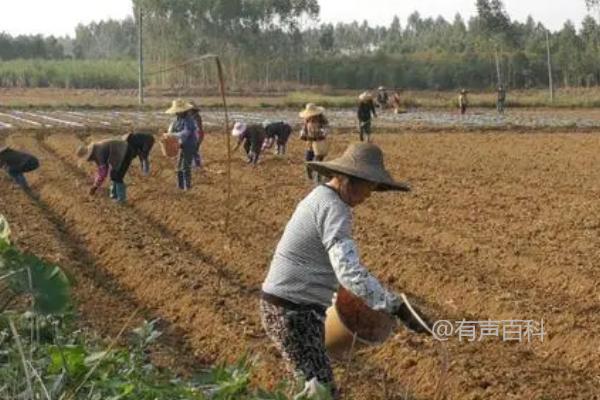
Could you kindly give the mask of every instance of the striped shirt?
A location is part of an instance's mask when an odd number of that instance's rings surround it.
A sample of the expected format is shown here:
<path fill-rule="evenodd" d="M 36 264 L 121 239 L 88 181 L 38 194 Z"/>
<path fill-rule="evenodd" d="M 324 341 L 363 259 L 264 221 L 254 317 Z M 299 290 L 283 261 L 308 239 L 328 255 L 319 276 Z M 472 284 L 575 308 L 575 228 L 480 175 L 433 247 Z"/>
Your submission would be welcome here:
<path fill-rule="evenodd" d="M 362 298 L 371 309 L 384 310 L 392 313 L 401 303 L 394 294 L 387 292 L 359 261 L 358 252 L 352 237 L 352 215 L 350 206 L 345 203 L 334 189 L 325 185 L 317 186 L 305 199 L 300 202 L 288 224 L 278 245 L 268 273 L 262 287 L 262 291 L 297 304 L 316 304 L 328 308 L 331 304 L 333 295 L 340 284 L 352 293 Z"/>

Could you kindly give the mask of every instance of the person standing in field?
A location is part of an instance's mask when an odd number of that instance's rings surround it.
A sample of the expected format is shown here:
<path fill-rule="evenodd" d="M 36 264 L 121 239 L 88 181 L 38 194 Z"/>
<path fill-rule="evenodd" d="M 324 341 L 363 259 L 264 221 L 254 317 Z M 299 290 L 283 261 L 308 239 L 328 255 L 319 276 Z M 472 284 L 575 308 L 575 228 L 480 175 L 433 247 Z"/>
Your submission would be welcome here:
<path fill-rule="evenodd" d="M 35 170 L 39 168 L 39 160 L 34 156 L 28 153 L 12 149 L 12 148 L 5 146 L 0 148 L 0 168 L 4 169 L 14 182 L 24 189 L 29 191 L 29 186 L 24 174 Z"/>
<path fill-rule="evenodd" d="M 231 134 L 238 139 L 238 142 L 232 151 L 237 151 L 242 144 L 247 155 L 248 163 L 255 167 L 258 162 L 266 135 L 264 127 L 260 124 L 253 124 L 247 125 L 241 122 L 235 123 Z"/>
<path fill-rule="evenodd" d="M 458 99 L 459 107 L 461 115 L 463 115 L 466 113 L 468 104 L 467 91 L 468 90 L 462 89 L 460 92 L 459 98 Z"/>
<path fill-rule="evenodd" d="M 127 196 L 124 178 L 130 166 L 132 160 L 135 156 L 133 150 L 126 141 L 119 139 L 110 139 L 91 143 L 87 146 L 80 146 L 77 152 L 78 159 L 88 162 L 93 162 L 97 165 L 97 170 L 93 185 L 89 188 L 89 193 L 92 197 L 102 185 L 107 176 L 110 175 L 111 182 L 110 193 L 110 197 L 120 203 L 126 202 Z"/>
<path fill-rule="evenodd" d="M 307 382 L 316 379 L 319 383 L 328 387 L 334 397 L 338 395 L 330 362 L 324 343 L 324 325 L 326 309 L 331 305 L 334 294 L 341 286 L 360 299 L 371 309 L 384 312 L 398 318 L 412 331 L 426 332 L 398 295 L 384 288 L 360 261 L 358 249 L 352 233 L 352 209 L 366 201 L 372 191 L 410 191 L 409 184 L 395 181 L 385 168 L 382 151 L 375 144 L 357 143 L 348 147 L 342 156 L 330 162 L 309 162 L 307 167 L 331 179 L 326 184 L 318 186 L 299 203 L 287 225 L 277 246 L 266 277 L 263 283 L 260 304 L 261 321 L 268 336 L 282 355 L 288 370 L 297 377 L 303 377 Z"/>
<path fill-rule="evenodd" d="M 189 101 L 192 106 L 191 113 L 192 117 L 195 121 L 197 126 L 196 137 L 197 139 L 196 152 L 194 155 L 194 166 L 197 168 L 203 168 L 203 160 L 200 151 L 200 147 L 204 139 L 205 133 L 203 127 L 203 123 L 202 118 L 200 114 L 200 108 L 192 101 Z"/>
<path fill-rule="evenodd" d="M 123 135 L 122 139 L 129 145 L 131 150 L 128 154 L 128 156 L 133 158 L 138 157 L 140 161 L 140 164 L 143 175 L 148 175 L 150 171 L 150 154 L 155 142 L 155 138 L 151 134 L 145 133 L 134 133 Z"/>
<path fill-rule="evenodd" d="M 303 120 L 303 126 L 300 132 L 300 139 L 307 143 L 307 147 L 305 153 L 305 159 L 307 162 L 314 161 L 323 161 L 328 153 L 329 147 L 329 143 L 327 139 L 328 135 L 328 120 L 323 114 L 325 109 L 312 103 L 308 103 L 303 111 L 298 114 Z M 308 166 L 306 170 L 309 180 L 315 179 L 316 183 L 319 183 L 321 179 L 319 173 L 314 173 Z"/>
<path fill-rule="evenodd" d="M 266 138 L 262 148 L 263 152 L 268 149 L 272 148 L 272 147 L 275 142 L 277 146 L 276 155 L 280 156 L 284 156 L 286 153 L 287 143 L 292 131 L 292 127 L 287 123 L 282 121 L 276 122 L 270 122 L 266 121 L 262 124 L 265 129 Z"/>
<path fill-rule="evenodd" d="M 387 108 L 388 104 L 389 98 L 386 88 L 384 86 L 380 86 L 379 88 L 378 86 L 377 96 L 376 101 L 377 99 L 377 106 L 381 107 L 383 109 Z"/>
<path fill-rule="evenodd" d="M 166 135 L 175 137 L 179 140 L 180 147 L 177 170 L 177 184 L 179 189 L 184 190 L 189 190 L 192 186 L 192 177 L 191 170 L 194 157 L 197 151 L 197 132 L 198 128 L 192 114 L 193 105 L 181 99 L 173 100 L 171 107 L 164 112 L 175 116 L 175 120 L 172 122 Z"/>
<path fill-rule="evenodd" d="M 394 107 L 394 113 L 396 114 L 400 114 L 402 111 L 401 106 L 400 91 L 398 90 L 396 90 L 393 95 L 392 98 L 391 102 L 393 107 Z"/>
<path fill-rule="evenodd" d="M 359 102 L 358 106 L 357 115 L 359 123 L 359 137 L 361 142 L 365 140 L 370 143 L 371 139 L 371 116 L 377 117 L 374 103 L 372 95 L 368 92 L 363 92 L 359 97 Z"/>
<path fill-rule="evenodd" d="M 506 92 L 503 86 L 501 85 L 500 85 L 497 90 L 497 112 L 500 114 L 504 114 L 506 96 Z"/>

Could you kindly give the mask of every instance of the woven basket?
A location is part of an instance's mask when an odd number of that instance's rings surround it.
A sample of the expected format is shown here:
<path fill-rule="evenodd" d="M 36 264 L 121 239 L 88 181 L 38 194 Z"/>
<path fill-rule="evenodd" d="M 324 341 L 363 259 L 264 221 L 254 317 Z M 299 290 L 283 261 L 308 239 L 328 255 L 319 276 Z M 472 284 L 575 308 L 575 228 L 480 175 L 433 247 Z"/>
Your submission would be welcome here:
<path fill-rule="evenodd" d="M 179 153 L 180 146 L 179 142 L 177 138 L 172 136 L 162 136 L 160 140 L 160 145 L 162 153 L 167 157 L 172 158 L 177 157 Z"/>

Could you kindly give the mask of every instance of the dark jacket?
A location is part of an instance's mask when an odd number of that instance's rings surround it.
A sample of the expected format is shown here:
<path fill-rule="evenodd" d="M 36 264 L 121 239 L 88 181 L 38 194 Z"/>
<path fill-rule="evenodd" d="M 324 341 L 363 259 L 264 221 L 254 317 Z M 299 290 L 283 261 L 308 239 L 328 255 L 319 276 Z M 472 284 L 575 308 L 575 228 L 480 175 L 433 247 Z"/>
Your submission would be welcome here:
<path fill-rule="evenodd" d="M 243 134 L 239 138 L 240 143 L 245 140 L 249 143 L 251 149 L 256 152 L 260 152 L 263 143 L 265 139 L 266 134 L 265 129 L 262 125 L 258 124 L 252 124 L 247 126 L 247 127 Z"/>
<path fill-rule="evenodd" d="M 375 106 L 373 100 L 367 100 L 365 101 L 361 101 L 359 104 L 357 114 L 359 121 L 367 121 L 371 120 L 371 115 L 376 116 Z"/>
<path fill-rule="evenodd" d="M 0 168 L 4 168 L 9 171 L 16 173 L 28 172 L 37 169 L 39 166 L 39 160 L 34 156 L 28 153 L 23 152 L 11 149 L 10 147 L 0 148 Z"/>
<path fill-rule="evenodd" d="M 110 139 L 94 143 L 92 146 L 91 152 L 87 160 L 95 162 L 98 166 L 109 165 L 114 170 L 118 170 L 120 167 L 127 153 L 129 146 L 126 141 L 115 139 Z"/>
<path fill-rule="evenodd" d="M 292 127 L 288 124 L 284 122 L 273 122 L 275 123 L 268 124 L 265 128 L 265 133 L 267 138 L 272 138 L 276 137 L 278 143 L 283 144 L 287 143 L 292 131 Z"/>
<path fill-rule="evenodd" d="M 143 133 L 132 133 L 125 136 L 125 139 L 133 151 L 134 156 L 138 156 L 141 160 L 147 160 L 153 146 L 155 142 L 155 138 L 151 134 Z"/>

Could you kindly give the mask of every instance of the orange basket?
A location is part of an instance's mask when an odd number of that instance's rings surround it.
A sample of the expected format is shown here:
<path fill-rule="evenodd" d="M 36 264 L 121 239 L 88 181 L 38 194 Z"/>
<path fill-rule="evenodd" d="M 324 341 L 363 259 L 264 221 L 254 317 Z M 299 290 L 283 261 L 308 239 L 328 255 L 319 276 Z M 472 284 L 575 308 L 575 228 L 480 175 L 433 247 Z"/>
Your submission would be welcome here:
<path fill-rule="evenodd" d="M 164 134 L 159 140 L 162 153 L 167 157 L 172 158 L 177 157 L 179 153 L 180 145 L 178 139 L 175 137 Z"/>
<path fill-rule="evenodd" d="M 325 345 L 330 356 L 335 359 L 346 359 L 354 341 L 354 350 L 365 346 L 382 344 L 391 334 L 396 326 L 396 320 L 385 312 L 372 310 L 359 298 L 342 287 L 340 287 L 333 305 L 328 309 L 325 324 Z M 353 339 L 356 334 L 356 340 Z"/>

